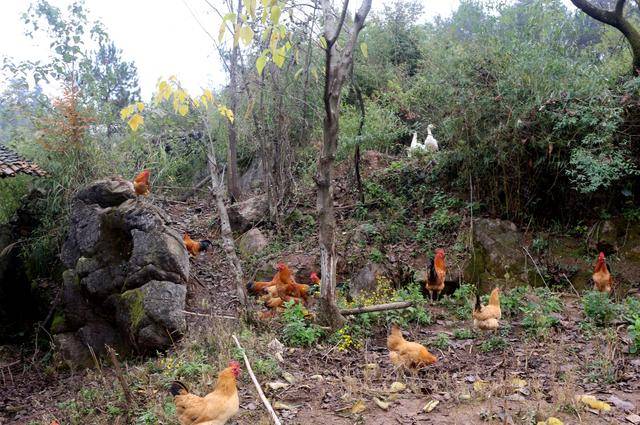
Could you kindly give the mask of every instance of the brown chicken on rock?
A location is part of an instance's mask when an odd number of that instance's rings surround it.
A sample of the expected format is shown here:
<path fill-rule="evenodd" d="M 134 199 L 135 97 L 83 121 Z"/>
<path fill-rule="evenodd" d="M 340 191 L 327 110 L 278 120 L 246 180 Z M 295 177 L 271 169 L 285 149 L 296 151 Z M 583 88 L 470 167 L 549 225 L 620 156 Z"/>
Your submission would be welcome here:
<path fill-rule="evenodd" d="M 134 191 L 137 195 L 141 195 L 145 196 L 149 195 L 150 191 L 150 182 L 149 184 L 150 170 L 144 170 L 134 177 L 133 182 Z"/>
<path fill-rule="evenodd" d="M 496 287 L 491 293 L 488 305 L 482 307 L 480 300 L 480 296 L 478 292 L 476 292 L 476 302 L 472 316 L 474 320 L 474 327 L 481 330 L 497 330 L 499 326 L 499 321 L 501 318 L 500 295 L 499 297 L 500 289 Z"/>
<path fill-rule="evenodd" d="M 604 252 L 600 252 L 598 258 L 594 271 L 592 278 L 594 282 L 594 290 L 610 293 L 613 285 L 613 281 L 605 260 L 605 256 Z"/>
<path fill-rule="evenodd" d="M 387 346 L 390 351 L 389 356 L 392 363 L 397 367 L 403 367 L 411 369 L 419 368 L 433 364 L 437 362 L 437 358 L 427 350 L 427 348 L 416 342 L 405 341 L 399 326 L 393 325 L 387 340 Z"/>
<path fill-rule="evenodd" d="M 436 300 L 445 286 L 446 270 L 445 257 L 445 253 L 443 249 L 439 248 L 435 252 L 435 258 L 431 258 L 428 270 L 426 282 L 426 288 L 429 293 L 430 298 L 433 302 L 433 293 L 436 293 Z"/>
<path fill-rule="evenodd" d="M 240 373 L 240 364 L 235 361 L 231 361 L 228 367 L 220 372 L 214 390 L 204 397 L 200 397 L 190 393 L 184 384 L 178 381 L 173 381 L 170 388 L 170 391 L 174 398 L 178 420 L 181 425 L 223 425 L 239 411 L 239 398 L 236 384 L 236 380 Z"/>

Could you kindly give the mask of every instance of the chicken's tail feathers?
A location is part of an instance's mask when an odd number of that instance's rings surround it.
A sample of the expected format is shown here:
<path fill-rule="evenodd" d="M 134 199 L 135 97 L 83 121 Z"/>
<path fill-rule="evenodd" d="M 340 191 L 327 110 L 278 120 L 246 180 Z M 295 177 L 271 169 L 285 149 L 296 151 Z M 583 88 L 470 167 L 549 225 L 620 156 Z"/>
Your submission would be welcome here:
<path fill-rule="evenodd" d="M 174 382 L 173 380 L 169 389 L 170 393 L 174 396 L 188 394 L 189 392 L 187 388 L 182 382 L 175 380 Z"/>
<path fill-rule="evenodd" d="M 432 282 L 436 280 L 435 260 L 434 257 L 431 257 L 430 259 L 429 266 L 428 271 L 429 269 L 428 276 L 428 281 Z"/>
<path fill-rule="evenodd" d="M 254 281 L 249 281 L 246 285 L 247 291 L 251 293 L 252 292 L 254 291 Z"/>
<path fill-rule="evenodd" d="M 476 299 L 474 309 L 474 311 L 480 311 L 482 307 L 481 303 L 480 298 L 479 290 L 476 290 Z"/>
<path fill-rule="evenodd" d="M 199 241 L 201 250 L 206 252 L 209 248 L 213 245 L 211 241 L 207 239 Z"/>

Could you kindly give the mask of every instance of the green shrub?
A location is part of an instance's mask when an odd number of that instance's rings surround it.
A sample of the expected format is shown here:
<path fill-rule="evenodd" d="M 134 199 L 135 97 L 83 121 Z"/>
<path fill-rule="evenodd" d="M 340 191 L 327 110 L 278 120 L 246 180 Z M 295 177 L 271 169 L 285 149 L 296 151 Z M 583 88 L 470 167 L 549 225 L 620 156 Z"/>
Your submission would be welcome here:
<path fill-rule="evenodd" d="M 607 293 L 595 291 L 588 291 L 583 296 L 583 310 L 588 319 L 592 321 L 599 326 L 605 326 L 612 322 L 620 312 L 620 306 L 613 302 Z"/>
<path fill-rule="evenodd" d="M 292 300 L 284 304 L 285 308 L 283 315 L 285 323 L 283 332 L 284 340 L 292 346 L 310 346 L 318 340 L 322 334 L 322 330 L 313 324 L 308 322 L 305 317 L 306 311 L 302 305 Z"/>
<path fill-rule="evenodd" d="M 632 354 L 636 354 L 640 352 L 640 315 L 635 317 L 634 322 L 630 325 L 628 327 L 629 336 L 630 340 L 629 352 Z"/>

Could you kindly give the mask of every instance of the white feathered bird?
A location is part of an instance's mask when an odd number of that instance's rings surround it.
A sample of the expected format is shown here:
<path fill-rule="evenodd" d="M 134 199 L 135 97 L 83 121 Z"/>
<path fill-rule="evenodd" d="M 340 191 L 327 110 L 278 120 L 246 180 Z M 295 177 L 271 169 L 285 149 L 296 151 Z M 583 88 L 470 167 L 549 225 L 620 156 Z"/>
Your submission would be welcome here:
<path fill-rule="evenodd" d="M 414 132 L 413 136 L 408 152 L 409 157 L 411 157 L 413 152 L 416 151 L 426 151 L 426 146 L 422 144 L 418 141 L 417 132 Z"/>
<path fill-rule="evenodd" d="M 438 150 L 439 148 L 438 141 L 433 137 L 432 133 L 432 129 L 436 128 L 433 124 L 429 124 L 427 128 L 428 134 L 428 135 L 425 140 L 423 145 L 422 145 L 424 150 L 425 149 Z"/>

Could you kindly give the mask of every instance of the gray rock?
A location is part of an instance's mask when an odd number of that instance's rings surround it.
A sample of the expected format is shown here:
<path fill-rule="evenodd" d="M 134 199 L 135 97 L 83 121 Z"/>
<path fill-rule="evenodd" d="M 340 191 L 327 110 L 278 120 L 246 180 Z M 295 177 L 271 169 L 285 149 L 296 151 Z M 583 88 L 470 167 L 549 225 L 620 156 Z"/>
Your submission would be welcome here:
<path fill-rule="evenodd" d="M 64 244 L 61 257 L 69 269 L 63 275 L 62 311 L 58 314 L 64 318 L 65 344 L 72 352 L 76 341 L 67 335 L 72 331 L 82 344 L 91 346 L 98 355 L 102 353 L 104 344 L 120 346 L 119 352 L 129 351 L 121 341 L 133 342 L 134 348 L 151 353 L 168 347 L 183 334 L 186 326 L 183 310 L 186 298 L 186 287 L 182 285 L 188 280 L 190 263 L 181 236 L 169 226 L 170 218 L 160 209 L 148 203 L 143 197 L 133 197 L 129 182 L 115 179 L 98 181 L 80 191 L 74 200 L 68 236 Z M 66 355 L 70 362 L 81 356 Z"/>
<path fill-rule="evenodd" d="M 383 273 L 384 269 L 380 265 L 373 263 L 367 263 L 355 276 L 350 282 L 349 287 L 349 292 L 352 297 L 357 295 L 363 291 L 372 291 L 376 289 L 377 283 L 377 276 Z"/>
<path fill-rule="evenodd" d="M 127 200 L 136 198 L 132 183 L 121 179 L 114 179 L 110 180 L 103 180 L 97 181 L 90 185 L 80 190 L 76 196 L 77 199 L 88 205 L 96 204 L 102 207 L 108 207 L 120 205 Z"/>
<path fill-rule="evenodd" d="M 266 195 L 259 195 L 238 203 L 232 204 L 228 211 L 229 214 L 230 224 L 233 230 L 239 232 L 244 232 L 261 222 L 268 219 L 268 205 Z"/>
<path fill-rule="evenodd" d="M 474 221 L 474 254 L 470 263 L 465 268 L 465 280 L 473 283 L 477 282 L 484 283 L 491 281 L 501 281 L 508 285 L 516 285 L 529 280 L 529 276 L 525 274 L 525 255 L 522 249 L 523 243 L 523 236 L 514 223 L 509 221 L 494 219 L 481 218 Z M 531 270 L 534 274 L 531 278 L 535 278 L 535 271 Z"/>
<path fill-rule="evenodd" d="M 89 350 L 75 333 L 61 333 L 53 336 L 54 345 L 56 348 L 56 357 L 71 369 L 81 369 L 93 366 L 93 360 Z"/>
<path fill-rule="evenodd" d="M 261 231 L 257 228 L 252 228 L 241 237 L 239 241 L 238 247 L 241 254 L 245 257 L 249 257 L 264 250 L 268 245 L 268 240 Z"/>
<path fill-rule="evenodd" d="M 135 343 L 139 351 L 150 352 L 160 349 L 168 348 L 174 340 L 179 339 L 186 329 L 186 321 L 184 311 L 184 306 L 186 298 L 186 286 L 164 281 L 150 281 L 142 287 L 126 291 L 115 301 L 116 307 L 116 319 L 121 329 L 126 332 Z"/>

